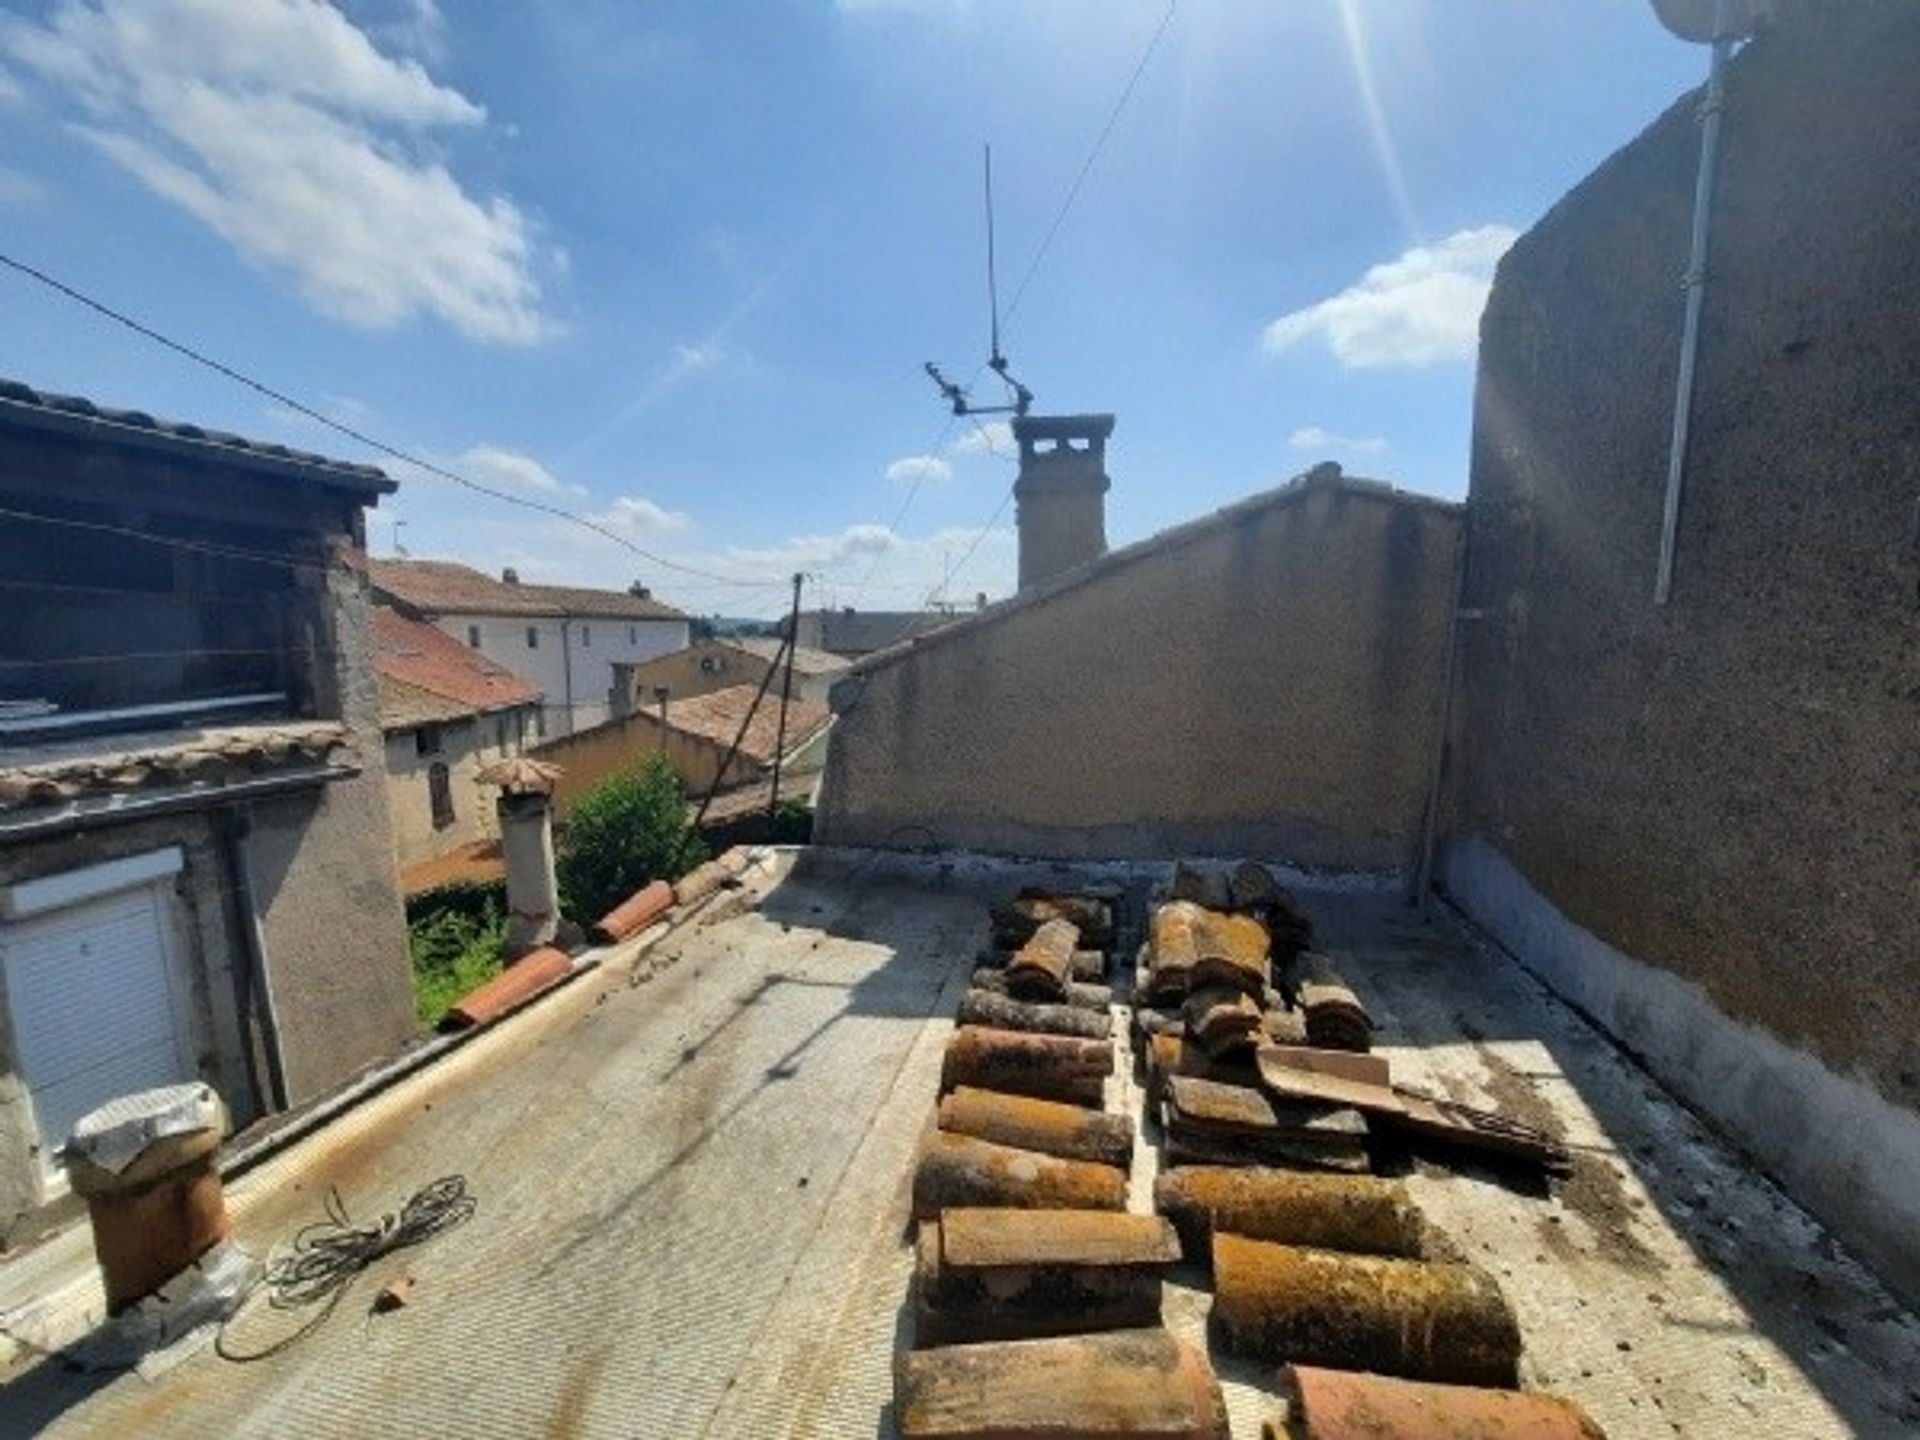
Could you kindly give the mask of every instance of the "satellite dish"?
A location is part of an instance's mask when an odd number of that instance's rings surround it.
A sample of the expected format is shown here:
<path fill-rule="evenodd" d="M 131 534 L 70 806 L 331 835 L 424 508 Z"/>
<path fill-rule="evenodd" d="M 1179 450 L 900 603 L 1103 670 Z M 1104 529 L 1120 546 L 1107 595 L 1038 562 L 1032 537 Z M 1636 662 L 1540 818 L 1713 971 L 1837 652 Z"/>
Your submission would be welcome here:
<path fill-rule="evenodd" d="M 1710 43 L 1718 38 L 1745 39 L 1756 33 L 1763 18 L 1772 8 L 1771 0 L 1651 0 L 1654 11 L 1662 24 L 1681 39 L 1695 43 Z"/>

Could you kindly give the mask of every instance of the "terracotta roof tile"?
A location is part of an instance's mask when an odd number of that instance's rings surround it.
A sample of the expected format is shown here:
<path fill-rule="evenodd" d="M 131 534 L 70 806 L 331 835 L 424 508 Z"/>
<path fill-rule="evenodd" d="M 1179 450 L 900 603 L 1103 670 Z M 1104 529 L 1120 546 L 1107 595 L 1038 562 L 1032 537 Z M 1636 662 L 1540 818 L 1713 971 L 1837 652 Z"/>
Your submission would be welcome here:
<path fill-rule="evenodd" d="M 723 746 L 731 744 L 758 691 L 758 684 L 735 686 L 667 703 L 667 724 L 672 728 L 708 738 Z M 742 752 L 760 763 L 772 763 L 778 734 L 779 714 L 778 697 L 770 692 L 761 703 L 741 745 Z M 830 717 L 827 708 L 796 698 L 789 700 L 785 738 L 790 749 L 825 725 Z"/>
<path fill-rule="evenodd" d="M 380 687 L 380 709 L 382 729 L 403 729 L 537 702 L 541 694 L 539 687 L 426 623 L 410 619 L 387 607 L 377 605 L 373 611 L 374 664 Z"/>
<path fill-rule="evenodd" d="M 369 563 L 373 586 L 401 603 L 428 614 L 499 614 L 544 617 L 574 617 L 621 619 L 685 619 L 683 613 L 659 601 L 620 591 L 519 582 L 508 583 L 461 564 L 446 561 L 403 559 L 374 559 Z"/>
<path fill-rule="evenodd" d="M 793 667 L 797 674 L 819 675 L 837 673 L 850 667 L 852 661 L 847 657 L 819 649 L 799 645 L 794 652 Z M 733 647 L 768 660 L 776 658 L 781 643 L 780 639 L 767 637 L 738 637 L 723 642 Z"/>

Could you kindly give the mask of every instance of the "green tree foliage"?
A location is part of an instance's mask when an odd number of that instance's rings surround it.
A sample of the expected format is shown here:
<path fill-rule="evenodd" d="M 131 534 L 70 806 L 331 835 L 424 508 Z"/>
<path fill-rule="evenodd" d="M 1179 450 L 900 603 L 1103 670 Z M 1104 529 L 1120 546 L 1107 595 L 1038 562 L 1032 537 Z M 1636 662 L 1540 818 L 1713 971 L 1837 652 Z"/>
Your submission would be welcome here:
<path fill-rule="evenodd" d="M 581 798 L 572 808 L 557 862 L 563 913 L 589 924 L 653 879 L 677 879 L 704 858 L 704 847 L 686 826 L 686 803 L 679 777 L 663 755 L 652 754 L 637 769 L 610 777 Z"/>

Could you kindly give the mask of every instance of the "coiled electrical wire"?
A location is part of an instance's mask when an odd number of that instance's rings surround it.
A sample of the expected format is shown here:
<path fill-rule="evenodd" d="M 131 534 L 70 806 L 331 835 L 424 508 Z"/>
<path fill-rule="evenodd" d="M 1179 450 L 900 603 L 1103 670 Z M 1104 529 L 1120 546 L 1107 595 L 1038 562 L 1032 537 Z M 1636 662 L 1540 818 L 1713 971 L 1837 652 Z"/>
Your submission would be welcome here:
<path fill-rule="evenodd" d="M 388 1254 L 423 1242 L 470 1219 L 478 1206 L 463 1175 L 441 1177 L 414 1194 L 399 1211 L 388 1213 L 372 1224 L 355 1225 L 337 1189 L 329 1187 L 326 1205 L 328 1219 L 308 1225 L 295 1234 L 290 1250 L 269 1259 L 263 1279 L 271 1309 L 286 1311 L 321 1305 L 319 1312 L 284 1337 L 258 1352 L 237 1352 L 229 1348 L 224 1324 L 215 1346 L 222 1358 L 243 1362 L 265 1358 L 283 1350 L 326 1321 L 358 1275 Z"/>

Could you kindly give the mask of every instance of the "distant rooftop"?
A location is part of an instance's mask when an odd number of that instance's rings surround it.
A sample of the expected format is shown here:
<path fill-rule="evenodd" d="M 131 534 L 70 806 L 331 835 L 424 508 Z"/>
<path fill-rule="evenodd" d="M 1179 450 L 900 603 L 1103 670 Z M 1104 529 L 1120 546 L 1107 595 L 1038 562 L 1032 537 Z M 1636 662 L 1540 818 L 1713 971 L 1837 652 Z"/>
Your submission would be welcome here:
<path fill-rule="evenodd" d="M 849 608 L 803 612 L 800 617 L 800 637 L 817 643 L 819 649 L 839 655 L 854 657 L 889 647 L 952 622 L 955 616 L 943 611 L 860 611 Z"/>
<path fill-rule="evenodd" d="M 758 684 L 743 684 L 680 700 L 669 700 L 665 719 L 670 728 L 707 738 L 724 746 L 732 743 L 759 690 Z M 770 764 L 774 758 L 778 737 L 780 708 L 777 696 L 770 693 L 763 697 L 741 744 L 741 753 L 756 761 Z M 793 697 L 787 704 L 786 742 L 789 749 L 827 724 L 829 713 L 825 707 Z"/>
<path fill-rule="evenodd" d="M 374 662 L 380 690 L 380 721 L 383 729 L 400 729 L 458 719 L 505 708 L 535 703 L 541 697 L 539 687 L 426 623 L 413 620 L 383 605 L 373 609 Z"/>
<path fill-rule="evenodd" d="M 834 674 L 849 667 L 852 662 L 849 657 L 802 645 L 794 647 L 792 664 L 796 673 L 812 675 Z M 778 638 L 760 637 L 729 637 L 718 642 L 772 661 L 778 656 L 782 642 Z"/>
<path fill-rule="evenodd" d="M 683 613 L 649 596 L 631 592 L 533 583 L 495 578 L 471 567 L 450 561 L 402 559 L 373 559 L 369 568 L 374 587 L 424 614 L 498 614 L 533 617 L 685 620 Z"/>
<path fill-rule="evenodd" d="M 83 397 L 39 391 L 21 382 L 0 378 L 0 433 L 10 431 L 134 451 L 146 451 L 158 457 L 200 464 L 213 464 L 278 479 L 320 484 L 357 493 L 367 502 L 397 489 L 397 483 L 376 466 L 354 463 L 181 422 L 165 421 L 143 411 L 105 407 Z"/>

